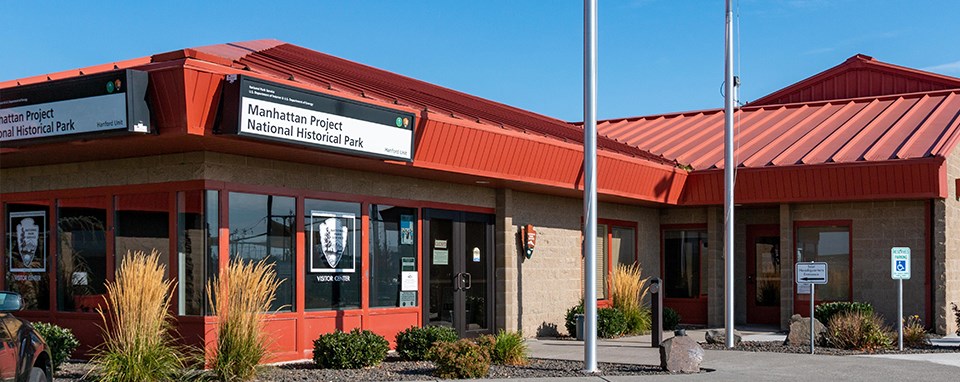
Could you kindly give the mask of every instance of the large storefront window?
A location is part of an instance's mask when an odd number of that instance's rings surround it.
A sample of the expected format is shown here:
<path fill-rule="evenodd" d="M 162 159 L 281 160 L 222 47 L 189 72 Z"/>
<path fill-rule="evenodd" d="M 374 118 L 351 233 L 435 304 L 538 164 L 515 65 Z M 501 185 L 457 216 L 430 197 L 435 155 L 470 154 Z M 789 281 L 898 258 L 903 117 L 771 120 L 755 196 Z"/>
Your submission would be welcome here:
<path fill-rule="evenodd" d="M 361 228 L 360 224 L 361 208 L 359 203 L 342 202 L 307 199 L 304 202 L 305 252 L 305 310 L 312 310 L 359 308 L 361 303 L 361 265 L 362 257 L 360 253 Z"/>
<path fill-rule="evenodd" d="M 177 194 L 178 238 L 178 315 L 201 315 L 209 312 L 205 291 L 207 281 L 218 275 L 219 252 L 219 196 L 218 191 L 195 191 L 181 192 Z"/>
<path fill-rule="evenodd" d="M 612 221 L 607 221 L 608 224 L 597 224 L 596 260 L 597 300 L 605 300 L 609 298 L 608 290 L 610 286 L 611 276 L 619 264 L 632 265 L 635 261 L 635 228 L 615 225 Z"/>
<path fill-rule="evenodd" d="M 7 204 L 5 210 L 6 227 L 5 256 L 7 260 L 6 285 L 9 290 L 19 293 L 22 299 L 24 309 L 31 310 L 49 310 L 50 293 L 48 272 L 51 261 L 47 260 L 51 254 L 48 248 L 50 209 L 46 203 L 25 203 Z"/>
<path fill-rule="evenodd" d="M 370 213 L 370 307 L 393 307 L 416 306 L 418 291 L 418 277 L 416 241 L 416 209 L 378 205 L 371 205 Z"/>
<path fill-rule="evenodd" d="M 828 269 L 828 284 L 816 286 L 816 299 L 824 301 L 850 301 L 850 266 L 851 262 L 850 229 L 849 225 L 826 225 L 822 226 L 801 226 L 797 228 L 797 254 L 796 258 L 798 262 L 826 262 Z M 809 293 L 799 295 L 797 299 L 804 299 L 809 301 Z"/>
<path fill-rule="evenodd" d="M 672 298 L 697 298 L 701 293 L 701 255 L 706 244 L 706 232 L 702 230 L 666 230 L 663 234 L 663 258 L 665 297 Z"/>
<path fill-rule="evenodd" d="M 169 249 L 170 245 L 169 234 L 169 193 L 156 193 L 154 194 L 120 195 L 115 197 L 115 227 L 114 236 L 116 269 L 118 269 L 123 258 L 127 253 L 142 252 L 149 255 L 153 249 L 159 252 L 159 261 L 169 271 Z"/>
<path fill-rule="evenodd" d="M 630 265 L 634 264 L 636 260 L 635 236 L 635 228 L 614 226 L 611 230 L 611 249 L 613 264 L 613 269 L 616 270 L 619 265 Z"/>
<path fill-rule="evenodd" d="M 64 199 L 58 201 L 57 218 L 58 235 L 57 290 L 58 308 L 63 311 L 78 311 L 91 312 L 102 303 L 105 290 L 107 259 L 106 222 L 107 212 L 105 198 L 99 197 Z"/>
<path fill-rule="evenodd" d="M 294 267 L 296 254 L 294 233 L 296 228 L 295 215 L 296 207 L 295 198 L 291 197 L 237 193 L 230 192 L 229 197 L 229 248 L 230 260 L 259 261 L 264 259 L 275 264 L 276 277 L 282 281 L 277 291 L 275 300 L 271 310 L 292 311 L 294 307 L 295 286 Z"/>

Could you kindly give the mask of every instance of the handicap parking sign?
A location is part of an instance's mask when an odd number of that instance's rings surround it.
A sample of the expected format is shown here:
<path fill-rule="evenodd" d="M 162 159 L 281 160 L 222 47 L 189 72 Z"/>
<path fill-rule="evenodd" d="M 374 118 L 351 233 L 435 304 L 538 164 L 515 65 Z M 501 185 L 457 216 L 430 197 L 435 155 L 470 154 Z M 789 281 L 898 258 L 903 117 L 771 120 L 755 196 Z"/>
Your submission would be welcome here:
<path fill-rule="evenodd" d="M 894 247 L 891 251 L 891 275 L 892 279 L 896 279 L 905 280 L 910 279 L 911 274 L 910 267 L 910 254 L 911 256 L 910 248 L 906 247 Z"/>

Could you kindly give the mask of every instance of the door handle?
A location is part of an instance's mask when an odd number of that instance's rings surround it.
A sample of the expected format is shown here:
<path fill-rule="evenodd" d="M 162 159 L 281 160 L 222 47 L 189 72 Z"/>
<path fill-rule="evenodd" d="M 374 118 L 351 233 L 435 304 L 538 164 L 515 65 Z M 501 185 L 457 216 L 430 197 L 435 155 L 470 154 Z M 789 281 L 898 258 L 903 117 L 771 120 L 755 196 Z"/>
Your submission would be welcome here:
<path fill-rule="evenodd" d="M 469 273 L 462 273 L 462 274 L 467 282 L 467 286 L 463 287 L 464 290 L 469 290 L 472 286 L 472 275 Z"/>
<path fill-rule="evenodd" d="M 453 287 L 454 291 L 457 291 L 463 289 L 462 286 L 463 285 L 462 278 L 462 273 L 457 273 L 453 275 Z"/>

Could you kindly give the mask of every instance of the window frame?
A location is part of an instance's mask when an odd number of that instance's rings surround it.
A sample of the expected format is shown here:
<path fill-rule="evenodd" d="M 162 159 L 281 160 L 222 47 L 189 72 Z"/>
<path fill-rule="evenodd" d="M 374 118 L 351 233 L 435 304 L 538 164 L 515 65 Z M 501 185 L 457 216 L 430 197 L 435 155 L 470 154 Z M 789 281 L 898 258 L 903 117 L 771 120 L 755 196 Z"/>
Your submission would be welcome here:
<path fill-rule="evenodd" d="M 709 233 L 707 224 L 703 223 L 695 223 L 691 224 L 664 224 L 660 226 L 660 274 L 662 279 L 662 283 L 666 283 L 666 261 L 665 246 L 666 232 L 671 231 L 703 231 L 708 237 Z M 664 288 L 664 299 L 687 301 L 706 299 L 708 295 L 702 291 L 707 281 L 704 277 L 706 275 L 704 262 L 707 254 L 701 251 L 698 255 L 699 259 L 698 263 L 699 287 L 696 296 L 690 297 L 667 297 Z"/>
<path fill-rule="evenodd" d="M 599 306 L 612 306 L 612 280 L 614 271 L 613 266 L 612 242 L 613 228 L 625 228 L 633 230 L 633 261 L 635 264 L 638 260 L 638 242 L 639 238 L 638 231 L 639 222 L 612 219 L 598 218 L 596 223 L 606 225 L 606 232 L 603 237 L 606 244 L 602 246 L 606 248 L 606 252 L 603 256 L 607 271 L 603 281 L 605 288 L 605 297 L 596 299 Z"/>
<path fill-rule="evenodd" d="M 793 222 L 793 241 L 791 259 L 795 269 L 797 262 L 797 258 L 796 253 L 799 240 L 799 228 L 822 227 L 846 227 L 848 234 L 848 275 L 847 279 L 848 287 L 847 292 L 848 298 L 847 302 L 853 302 L 854 247 L 853 244 L 854 233 L 853 226 L 853 220 L 806 220 Z M 799 312 L 806 311 L 804 307 L 809 305 L 809 298 L 806 298 L 801 301 L 798 293 L 798 284 L 794 281 L 793 290 L 794 312 Z M 814 302 L 816 304 L 833 301 L 816 298 Z"/>

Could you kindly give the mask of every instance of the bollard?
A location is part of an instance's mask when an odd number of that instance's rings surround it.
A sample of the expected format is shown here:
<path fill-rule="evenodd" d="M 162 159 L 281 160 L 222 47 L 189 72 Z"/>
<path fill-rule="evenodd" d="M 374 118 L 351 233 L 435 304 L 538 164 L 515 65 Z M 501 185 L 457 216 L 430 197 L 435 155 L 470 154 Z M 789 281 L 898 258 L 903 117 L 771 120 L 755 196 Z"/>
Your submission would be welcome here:
<path fill-rule="evenodd" d="M 651 323 L 651 347 L 659 347 L 663 339 L 663 294 L 661 291 L 661 279 L 657 278 L 652 278 L 650 281 L 650 286 L 649 290 L 651 294 L 651 314 L 652 318 Z"/>

